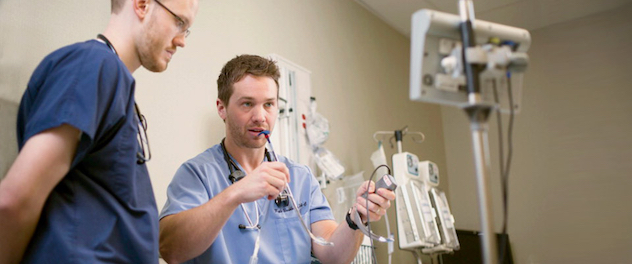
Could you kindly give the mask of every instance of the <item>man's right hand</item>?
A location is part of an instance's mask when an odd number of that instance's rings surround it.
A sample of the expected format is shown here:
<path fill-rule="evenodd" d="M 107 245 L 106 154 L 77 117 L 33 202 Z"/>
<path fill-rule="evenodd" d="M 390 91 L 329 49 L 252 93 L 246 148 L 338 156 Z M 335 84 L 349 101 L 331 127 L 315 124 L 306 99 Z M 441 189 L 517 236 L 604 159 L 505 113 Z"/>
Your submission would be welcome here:
<path fill-rule="evenodd" d="M 255 201 L 265 196 L 270 200 L 275 199 L 285 187 L 286 183 L 290 181 L 289 171 L 286 165 L 280 162 L 262 162 L 256 169 L 249 173 L 243 178 L 232 185 L 235 191 L 239 193 L 238 198 L 240 203 L 246 203 Z"/>
<path fill-rule="evenodd" d="M 252 202 L 266 196 L 270 200 L 276 198 L 280 192 L 284 189 L 286 182 L 289 182 L 289 171 L 286 165 L 280 162 L 263 162 L 254 170 L 202 205 L 179 213 L 163 217 L 160 221 L 160 251 L 164 259 L 168 262 L 182 262 L 200 255 L 214 242 L 221 230 L 240 203 Z M 205 225 L 201 229 L 200 225 Z"/>

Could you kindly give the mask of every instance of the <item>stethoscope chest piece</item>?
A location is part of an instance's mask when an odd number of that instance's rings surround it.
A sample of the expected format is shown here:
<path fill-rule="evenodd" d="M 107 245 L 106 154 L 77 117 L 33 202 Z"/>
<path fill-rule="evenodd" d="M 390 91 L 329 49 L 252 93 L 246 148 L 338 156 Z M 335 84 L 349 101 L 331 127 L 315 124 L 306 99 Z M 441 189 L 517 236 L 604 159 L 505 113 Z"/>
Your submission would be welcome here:
<path fill-rule="evenodd" d="M 284 190 L 275 198 L 275 204 L 279 207 L 285 207 L 289 205 L 289 201 L 288 197 L 287 192 L 288 191 Z"/>

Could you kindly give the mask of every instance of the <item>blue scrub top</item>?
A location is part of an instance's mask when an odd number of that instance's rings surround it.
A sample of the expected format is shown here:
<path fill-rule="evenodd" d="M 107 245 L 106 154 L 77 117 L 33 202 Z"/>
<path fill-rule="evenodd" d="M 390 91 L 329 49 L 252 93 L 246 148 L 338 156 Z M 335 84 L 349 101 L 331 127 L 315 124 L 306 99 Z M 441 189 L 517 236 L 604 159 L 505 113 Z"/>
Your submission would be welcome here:
<path fill-rule="evenodd" d="M 52 191 L 46 201 L 37 227 L 24 255 L 23 263 L 158 263 L 158 214 L 150 179 L 145 165 L 136 164 L 138 121 L 134 108 L 134 94 L 135 82 L 129 71 L 116 54 L 103 43 L 93 40 L 64 47 L 48 55 L 34 71 L 19 107 L 17 129 L 18 143 L 20 150 L 29 138 L 45 130 L 67 124 L 79 129 L 82 134 L 69 172 Z"/>
<path fill-rule="evenodd" d="M 258 256 L 259 263 L 311 263 L 311 240 L 309 236 L 304 230 L 292 206 L 280 207 L 264 197 L 255 202 L 243 204 L 252 221 L 256 223 L 256 211 L 255 206 L 259 206 L 261 226 L 261 231 L 238 229 L 239 224 L 249 225 L 241 206 L 237 208 L 230 217 L 211 246 L 201 255 L 186 263 L 231 263 L 235 264 L 248 263 L 253 253 L 255 240 L 258 232 L 261 232 L 260 250 Z M 218 144 L 184 163 L 177 171 L 167 190 L 168 199 L 160 215 L 161 218 L 173 214 L 197 207 L 205 203 L 225 189 L 230 186 L 229 171 L 220 145 Z M 298 164 L 280 155 L 279 161 L 285 163 L 289 169 L 291 178 L 290 187 L 295 198 L 301 214 L 308 227 L 314 222 L 334 219 L 327 200 L 320 190 L 319 184 L 307 166 Z M 241 165 L 237 164 L 242 169 Z"/>

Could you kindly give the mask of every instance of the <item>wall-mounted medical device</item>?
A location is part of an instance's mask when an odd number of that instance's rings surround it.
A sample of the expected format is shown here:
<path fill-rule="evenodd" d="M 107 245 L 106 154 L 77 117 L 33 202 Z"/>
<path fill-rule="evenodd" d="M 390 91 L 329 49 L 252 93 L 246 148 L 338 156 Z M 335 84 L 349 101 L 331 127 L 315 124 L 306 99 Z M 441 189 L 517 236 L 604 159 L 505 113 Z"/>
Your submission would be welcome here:
<path fill-rule="evenodd" d="M 438 223 L 442 242 L 439 248 L 429 249 L 426 252 L 447 251 L 458 250 L 460 246 L 456 232 L 456 229 L 454 225 L 455 220 L 451 213 L 447 199 L 444 192 L 436 188 L 430 188 L 430 196 L 433 206 L 437 213 Z"/>
<path fill-rule="evenodd" d="M 274 131 L 270 136 L 275 148 L 279 154 L 305 165 L 311 165 L 311 148 L 306 138 L 306 133 L 301 124 L 303 121 L 301 116 L 307 114 L 310 106 L 311 88 L 311 72 L 304 68 L 277 54 L 271 54 L 267 56 L 276 62 L 280 72 L 279 85 L 279 112 Z M 313 166 L 310 169 L 315 170 Z"/>
<path fill-rule="evenodd" d="M 439 184 L 439 171 L 438 167 L 434 162 L 428 161 L 421 161 L 423 162 L 419 162 L 419 170 L 420 176 L 422 181 L 426 182 L 430 187 L 437 187 Z"/>
<path fill-rule="evenodd" d="M 468 105 L 468 98 L 465 75 L 463 73 L 461 36 L 459 27 L 461 22 L 460 16 L 432 10 L 423 9 L 414 13 L 412 17 L 410 83 L 410 100 L 450 105 L 461 107 Z M 499 94 L 501 110 L 506 113 L 510 106 L 506 95 L 508 88 L 508 82 L 511 82 L 513 97 L 513 108 L 516 113 L 520 111 L 523 72 L 529 59 L 526 54 L 531 42 L 530 34 L 527 30 L 480 20 L 473 20 L 473 27 L 478 47 L 470 49 L 468 56 L 469 62 L 478 62 L 489 65 L 480 78 L 482 100 L 494 105 L 493 88 L 497 88 Z M 511 78 L 506 78 L 506 70 L 512 72 Z M 495 70 L 500 68 L 504 70 Z"/>
<path fill-rule="evenodd" d="M 401 185 L 396 191 L 396 207 L 399 245 L 401 249 L 420 250 L 425 253 L 448 252 L 459 249 L 459 245 L 454 226 L 454 219 L 450 211 L 445 194 L 436 188 L 439 183 L 439 173 L 438 166 L 430 161 L 419 161 L 417 155 L 406 152 L 393 154 L 393 170 L 396 181 Z"/>
<path fill-rule="evenodd" d="M 490 164 L 487 160 L 489 156 L 487 141 L 488 118 L 490 113 L 497 109 L 510 114 L 510 119 L 520 111 L 523 73 L 528 66 L 528 57 L 526 53 L 530 46 L 531 38 L 527 30 L 475 19 L 473 0 L 458 0 L 459 16 L 432 10 L 423 9 L 413 13 L 411 32 L 411 58 L 409 95 L 411 100 L 455 106 L 463 109 L 468 116 L 472 138 L 481 221 L 482 243 L 482 254 L 486 264 L 495 264 L 497 259 L 495 238 L 493 234 L 493 217 L 491 197 L 489 191 L 489 178 Z M 438 209 L 438 221 L 443 247 L 454 247 L 458 245 L 450 242 L 449 210 Z M 430 198 L 436 208 L 447 207 L 447 202 L 438 191 L 430 191 Z"/>
<path fill-rule="evenodd" d="M 418 157 L 412 153 L 402 152 L 393 155 L 393 170 L 396 181 L 400 184 L 400 188 L 396 190 L 396 206 L 399 247 L 403 249 L 413 249 L 423 247 L 433 247 L 440 243 L 440 234 L 435 220 L 436 214 L 433 209 L 432 204 L 424 183 L 419 174 L 419 164 Z"/>

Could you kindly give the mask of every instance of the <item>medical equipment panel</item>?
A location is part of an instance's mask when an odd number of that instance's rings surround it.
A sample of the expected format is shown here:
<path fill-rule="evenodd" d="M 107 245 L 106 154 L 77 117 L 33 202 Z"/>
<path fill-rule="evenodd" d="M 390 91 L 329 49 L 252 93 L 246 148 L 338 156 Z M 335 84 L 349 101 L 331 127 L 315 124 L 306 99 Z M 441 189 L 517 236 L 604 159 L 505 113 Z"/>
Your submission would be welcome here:
<path fill-rule="evenodd" d="M 458 250 L 460 246 L 456 232 L 456 229 L 454 225 L 454 218 L 451 213 L 447 199 L 444 192 L 439 190 L 435 188 L 432 188 L 429 193 L 433 206 L 437 210 L 439 222 L 438 220 L 441 236 L 442 244 L 448 248 L 454 250 Z"/>
<path fill-rule="evenodd" d="M 397 182 L 403 187 L 396 190 L 396 206 L 399 240 L 399 247 L 403 249 L 412 249 L 422 247 L 433 247 L 441 242 L 441 238 L 437 224 L 435 220 L 436 215 L 426 188 L 426 184 L 422 181 L 419 175 L 419 164 L 418 157 L 411 153 L 404 152 L 393 155 L 393 171 Z"/>

